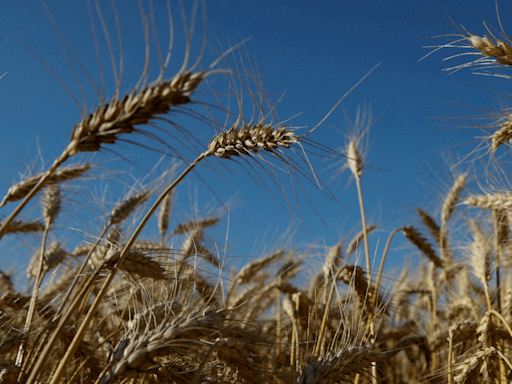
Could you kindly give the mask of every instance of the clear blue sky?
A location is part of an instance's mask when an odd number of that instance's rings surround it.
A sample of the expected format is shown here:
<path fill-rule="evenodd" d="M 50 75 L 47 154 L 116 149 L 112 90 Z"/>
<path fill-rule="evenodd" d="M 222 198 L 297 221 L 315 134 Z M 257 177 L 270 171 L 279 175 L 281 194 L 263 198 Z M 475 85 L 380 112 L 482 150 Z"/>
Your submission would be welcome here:
<path fill-rule="evenodd" d="M 439 193 L 445 193 L 451 181 L 443 156 L 455 159 L 476 147 L 475 137 L 482 133 L 477 129 L 455 129 L 444 126 L 448 121 L 435 118 L 476 114 L 469 108 L 496 108 L 499 101 L 493 92 L 479 85 L 499 90 L 505 82 L 473 75 L 467 69 L 448 76 L 442 69 L 465 60 L 441 61 L 455 52 L 445 49 L 417 62 L 431 50 L 422 47 L 447 42 L 445 38 L 422 40 L 430 36 L 455 33 L 456 29 L 435 17 L 446 19 L 445 11 L 457 23 L 478 34 L 484 34 L 483 19 L 497 27 L 495 5 L 493 0 L 453 0 L 421 2 L 406 0 L 286 1 L 252 0 L 206 0 L 207 41 L 217 49 L 238 41 L 251 37 L 246 46 L 250 56 L 256 60 L 264 83 L 274 101 L 287 92 L 277 108 L 280 118 L 285 119 L 303 113 L 290 122 L 295 126 L 315 126 L 344 93 L 377 64 L 382 63 L 340 106 L 311 138 L 336 150 L 345 143 L 346 117 L 353 120 L 358 106 L 369 104 L 376 121 L 370 132 L 371 147 L 367 161 L 375 168 L 367 168 L 362 179 L 368 221 L 379 223 L 380 231 L 372 237 L 372 247 L 379 259 L 388 234 L 396 226 L 419 223 L 414 210 L 419 206 L 436 215 L 439 205 Z M 72 127 L 81 117 L 72 99 L 53 76 L 19 39 L 24 40 L 79 98 L 79 90 L 57 41 L 55 33 L 39 0 L 21 2 L 4 2 L 0 18 L 0 74 L 7 72 L 0 82 L 0 128 L 2 132 L 0 174 L 0 187 L 5 191 L 33 162 L 40 170 L 39 153 L 46 162 L 52 161 L 68 143 Z M 224 203 L 234 196 L 237 202 L 230 215 L 229 247 L 241 246 L 228 251 L 228 255 L 247 255 L 273 247 L 272 242 L 290 226 L 290 215 L 284 199 L 276 191 L 274 200 L 254 182 L 240 166 L 230 163 L 231 174 L 223 169 L 217 176 L 204 167 L 198 171 Z M 347 185 L 349 173 L 332 178 L 337 169 L 333 161 L 314 161 L 318 173 L 343 205 L 337 205 L 315 189 L 308 187 L 307 194 L 327 226 L 318 217 L 298 192 L 306 235 L 299 222 L 293 242 L 333 245 L 341 236 L 360 229 L 359 207 L 354 183 Z M 99 84 L 95 52 L 85 0 L 69 1 L 56 0 L 45 2 L 56 24 L 84 66 Z M 137 1 L 116 1 L 125 52 L 124 91 L 135 84 L 143 69 L 144 43 Z M 139 178 L 157 162 L 159 155 L 131 146 L 117 146 L 110 148 L 140 167 L 104 151 L 94 159 L 103 166 L 132 171 Z M 200 211 L 217 204 L 212 193 L 193 175 L 180 187 L 177 213 L 186 218 L 194 204 L 187 201 L 198 191 Z M 176 35 L 172 66 L 167 73 L 170 77 L 183 61 L 183 37 L 179 6 L 172 0 Z M 162 46 L 166 46 L 169 37 L 165 1 L 154 1 L 156 30 Z M 27 257 L 32 252 L 4 238 L 0 266 L 4 270 L 20 260 L 12 255 L 22 252 Z M 402 248 L 402 237 L 394 243 L 398 248 L 390 256 L 389 267 L 398 266 L 411 255 L 412 247 Z M 109 57 L 103 39 L 100 43 L 107 82 L 106 95 L 111 96 L 114 89 Z M 214 130 L 189 118 L 186 123 L 203 132 L 198 137 L 205 147 Z M 91 109 L 97 102 L 95 92 L 74 63 Z M 100 1 L 103 14 L 115 38 L 115 27 L 110 1 Z M 86 199 L 101 189 L 99 183 L 90 190 L 72 191 L 69 201 L 72 211 L 75 195 Z M 203 34 L 200 11 L 193 47 L 193 58 L 197 57 Z M 107 201 L 113 203 L 128 189 L 113 185 Z M 503 15 L 511 14 L 512 6 L 503 0 L 500 8 Z M 73 220 L 72 213 L 60 225 L 62 235 Z M 212 88 L 223 85 L 223 76 L 211 77 Z M 68 233 L 70 248 L 81 235 Z M 37 207 L 22 216 L 26 218 L 39 216 Z M 202 63 L 205 67 L 214 59 L 208 51 Z M 216 239 L 222 243 L 226 234 L 224 226 Z M 11 204 L 0 212 L 4 216 L 16 204 Z M 103 37 L 96 15 L 97 34 Z M 189 17 L 191 8 L 186 1 L 185 12 Z M 210 92 L 204 84 L 200 90 Z"/>

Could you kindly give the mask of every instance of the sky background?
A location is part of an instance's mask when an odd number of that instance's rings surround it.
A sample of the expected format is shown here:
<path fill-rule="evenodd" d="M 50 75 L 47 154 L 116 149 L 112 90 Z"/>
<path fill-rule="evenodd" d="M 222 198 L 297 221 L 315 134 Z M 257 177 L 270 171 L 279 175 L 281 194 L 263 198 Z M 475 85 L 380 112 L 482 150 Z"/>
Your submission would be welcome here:
<path fill-rule="evenodd" d="M 459 50 L 444 49 L 420 61 L 435 46 L 449 41 L 447 37 L 424 39 L 432 36 L 457 33 L 456 27 L 442 21 L 450 18 L 476 34 L 485 34 L 483 21 L 498 27 L 494 0 L 451 0 L 423 2 L 406 0 L 284 1 L 252 0 L 240 1 L 218 0 L 205 2 L 208 44 L 217 52 L 250 37 L 241 50 L 256 63 L 267 93 L 275 104 L 284 94 L 276 109 L 281 121 L 293 117 L 289 125 L 314 127 L 355 83 L 380 62 L 380 66 L 357 87 L 310 138 L 337 151 L 346 143 L 346 135 L 359 107 L 369 107 L 374 118 L 369 137 L 371 143 L 362 183 L 368 222 L 380 225 L 372 236 L 371 251 L 379 261 L 387 236 L 394 228 L 408 224 L 419 225 L 415 208 L 421 208 L 439 218 L 440 204 L 455 176 L 475 165 L 466 162 L 450 168 L 479 145 L 481 132 L 475 121 L 449 119 L 482 113 L 475 109 L 497 109 L 503 101 L 492 90 L 505 92 L 505 80 L 474 75 L 467 69 L 450 75 L 442 69 L 468 61 L 467 57 L 442 61 Z M 301 210 L 298 214 L 292 185 L 286 185 L 292 211 L 264 172 L 257 173 L 273 191 L 273 197 L 256 183 L 246 170 L 235 163 L 212 161 L 218 172 L 202 167 L 182 183 L 177 192 L 174 222 L 222 208 L 219 201 L 231 208 L 218 230 L 211 232 L 221 255 L 227 238 L 227 255 L 235 264 L 285 243 L 295 246 L 314 244 L 317 253 L 361 229 L 356 187 L 348 172 L 340 173 L 341 161 L 311 157 L 318 174 L 340 203 L 334 202 L 306 182 L 306 192 L 321 220 L 299 190 L 297 196 Z M 30 51 L 34 51 L 81 102 L 80 91 L 41 2 L 35 0 L 3 3 L 0 18 L 0 74 L 7 72 L 0 80 L 0 119 L 1 139 L 0 187 L 5 191 L 31 169 L 34 173 L 49 165 L 67 145 L 72 128 L 81 118 L 78 107 L 56 78 Z M 132 145 L 117 144 L 94 156 L 94 162 L 106 172 L 95 171 L 100 180 L 66 189 L 64 212 L 55 237 L 64 236 L 70 249 L 82 238 L 99 233 L 97 222 L 78 208 L 85 200 L 90 212 L 100 212 L 94 198 L 104 199 L 107 211 L 129 191 L 129 186 L 149 173 L 161 155 Z M 100 83 L 86 0 L 82 1 L 46 1 L 46 5 L 63 37 L 96 82 Z M 144 65 L 144 41 L 137 1 L 117 1 L 116 6 L 119 15 L 125 66 L 122 93 L 136 84 Z M 38 244 L 37 238 L 28 245 L 11 236 L 1 241 L 0 269 L 22 268 Z M 184 40 L 179 4 L 172 1 L 175 36 L 173 56 L 166 74 L 169 79 L 180 67 L 184 56 Z M 408 263 L 416 264 L 420 257 L 399 235 L 394 242 L 387 265 L 389 273 Z M 115 89 L 108 51 L 97 13 L 93 12 L 105 76 L 105 96 L 110 97 Z M 154 1 L 156 33 L 164 50 L 168 43 L 169 26 L 165 1 Z M 215 130 L 194 118 L 177 121 L 193 131 L 200 148 L 205 148 Z M 113 41 L 115 56 L 119 60 L 114 17 L 110 1 L 99 1 Z M 88 109 L 95 108 L 99 99 L 76 63 L 72 63 L 84 88 Z M 193 61 L 198 57 L 204 33 L 200 9 L 191 50 Z M 227 88 L 222 74 L 208 78 L 212 89 L 220 94 Z M 214 102 L 209 87 L 203 83 L 194 100 Z M 169 169 L 171 159 L 163 159 L 147 182 Z M 152 39 L 151 81 L 159 71 L 156 50 Z M 34 205 L 23 212 L 22 219 L 41 217 L 40 208 Z M 200 64 L 204 68 L 214 61 L 215 54 L 208 47 Z M 501 15 L 509 15 L 512 5 L 501 1 Z M 190 22 L 191 6 L 187 1 L 183 9 Z M 0 215 L 6 215 L 17 203 L 2 208 Z M 205 109 L 199 104 L 193 109 L 206 116 Z M 91 158 L 88 154 L 70 162 L 81 162 Z M 295 222 L 295 235 L 286 232 Z"/>

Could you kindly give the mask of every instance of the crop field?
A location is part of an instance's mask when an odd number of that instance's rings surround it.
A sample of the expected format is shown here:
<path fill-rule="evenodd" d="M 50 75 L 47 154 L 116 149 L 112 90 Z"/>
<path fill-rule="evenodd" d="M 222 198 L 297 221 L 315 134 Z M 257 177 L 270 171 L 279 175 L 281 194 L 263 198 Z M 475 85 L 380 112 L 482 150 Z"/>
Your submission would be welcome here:
<path fill-rule="evenodd" d="M 346 143 L 339 147 L 327 127 L 361 85 L 383 74 L 378 60 L 370 64 L 325 106 L 315 124 L 302 123 L 302 115 L 284 116 L 278 111 L 287 98 L 268 82 L 251 51 L 252 39 L 226 40 L 208 29 L 207 7 L 203 1 L 134 1 L 139 19 L 135 30 L 123 2 L 86 0 L 83 9 L 87 12 L 89 48 L 83 48 L 79 40 L 68 41 L 64 31 L 69 21 L 54 16 L 50 2 L 39 9 L 52 32 L 61 57 L 32 44 L 19 32 L 19 43 L 78 107 L 73 111 L 54 102 L 55 116 L 74 116 L 75 125 L 38 132 L 38 146 L 52 145 L 16 169 L 9 166 L 1 170 L 11 183 L 0 195 L 0 301 L 0 383 L 180 383 L 316 384 L 345 383 L 510 383 L 512 379 L 512 194 L 508 152 L 512 135 L 511 108 L 478 111 L 468 120 L 480 129 L 470 151 L 453 161 L 457 166 L 438 204 L 413 207 L 408 220 L 391 228 L 368 208 L 367 179 L 386 170 L 370 160 L 370 128 L 377 122 L 368 103 L 347 114 Z M 433 41 L 421 62 L 453 58 L 457 63 L 446 68 L 453 78 L 469 71 L 484 74 L 494 83 L 511 81 L 512 41 L 501 22 L 505 18 L 498 8 L 496 25 L 485 22 L 477 34 L 446 16 L 442 32 Z M 332 175 L 358 197 L 349 203 L 358 217 L 332 244 L 311 241 L 310 224 L 322 229 L 327 205 L 349 210 L 332 186 Z M 407 246 L 416 261 L 390 272 L 389 264 Z M 290 222 L 288 232 L 256 233 L 261 224 Z M 9 132 L 15 153 L 30 141 L 22 132 Z M 257 238 L 250 251 L 232 238 L 243 232 L 245 239 Z M 11 73 L 0 67 L 0 89 Z M 21 120 L 36 101 L 28 97 Z M 370 195 L 385 193 L 379 182 Z M 238 204 L 251 207 L 238 215 Z M 509 94 L 496 91 L 505 101 Z"/>

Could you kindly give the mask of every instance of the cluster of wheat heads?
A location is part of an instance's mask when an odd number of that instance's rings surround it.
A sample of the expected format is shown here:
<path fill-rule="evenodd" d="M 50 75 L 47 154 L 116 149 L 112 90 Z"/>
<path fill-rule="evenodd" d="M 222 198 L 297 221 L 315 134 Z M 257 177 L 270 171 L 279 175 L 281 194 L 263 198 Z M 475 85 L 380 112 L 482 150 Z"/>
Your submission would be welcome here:
<path fill-rule="evenodd" d="M 190 47 L 195 15 L 200 2 L 195 3 L 190 30 L 184 16 L 186 52 L 181 69 L 169 79 L 166 74 L 170 62 L 172 43 L 172 13 L 168 2 L 171 37 L 167 56 L 160 60 L 160 72 L 151 83 L 148 47 L 144 72 L 136 85 L 126 93 L 120 92 L 123 71 L 121 38 L 119 34 L 120 58 L 117 64 L 99 4 L 89 4 L 91 13 L 95 5 L 112 58 L 116 89 L 110 100 L 104 97 L 103 72 L 98 106 L 89 110 L 84 102 L 81 117 L 71 130 L 70 142 L 47 170 L 23 179 L 9 188 L 0 205 L 5 213 L 0 226 L 0 238 L 41 235 L 40 244 L 27 268 L 27 290 L 15 288 L 9 274 L 1 274 L 1 382 L 124 382 L 132 380 L 143 382 L 261 382 L 336 379 L 364 370 L 366 361 L 374 361 L 372 347 L 360 347 L 356 339 L 346 338 L 347 345 L 326 343 L 314 353 L 313 347 L 320 344 L 312 340 L 305 349 L 301 343 L 309 329 L 298 316 L 300 292 L 289 281 L 300 272 L 300 263 L 291 250 L 282 250 L 250 264 L 225 281 L 223 274 L 224 263 L 216 249 L 205 242 L 206 232 L 220 220 L 215 216 L 171 225 L 173 189 L 198 165 L 216 158 L 224 162 L 231 160 L 255 171 L 257 182 L 267 175 L 282 193 L 286 194 L 278 172 L 321 185 L 310 164 L 305 144 L 333 155 L 307 138 L 322 122 L 303 135 L 280 121 L 250 62 L 243 62 L 241 44 L 224 51 L 205 69 L 200 69 L 201 53 L 195 62 L 190 61 Z M 185 170 L 168 185 L 142 188 L 138 185 L 108 213 L 100 216 L 101 228 L 73 250 L 67 248 L 67 238 L 55 230 L 66 208 L 66 194 L 72 184 L 85 178 L 94 167 L 89 163 L 68 164 L 77 154 L 110 149 L 119 141 L 134 142 L 134 135 L 143 135 L 164 145 L 173 156 L 183 160 Z M 239 111 L 201 102 L 197 88 L 207 86 L 207 77 L 215 74 L 226 79 Z M 198 121 L 213 124 L 216 128 L 209 143 L 199 143 L 189 129 L 175 123 L 173 115 L 189 114 Z M 159 207 L 158 223 L 160 242 L 149 234 L 144 241 L 138 238 Z M 57 28 L 56 35 L 67 54 L 74 59 L 87 78 L 93 80 L 79 62 Z M 37 207 L 41 201 L 42 220 L 20 220 L 21 214 Z M 159 120 L 170 123 L 165 138 L 156 136 L 151 130 Z M 129 225 L 129 219 L 154 197 L 152 204 L 136 225 Z M 148 46 L 152 20 L 141 8 L 145 37 Z M 187 145 L 196 150 L 195 160 L 189 162 L 180 149 Z M 278 317 L 270 313 L 276 303 L 281 307 L 280 291 L 287 293 Z M 280 272 L 270 274 L 267 269 L 281 262 Z M 327 338 L 332 332 L 330 323 L 321 327 Z M 241 62 L 234 69 L 228 65 L 228 57 Z M 324 301 L 316 303 L 321 309 L 330 307 Z M 317 293 L 313 286 L 310 302 L 314 302 Z M 333 255 L 333 267 L 339 264 L 339 256 Z M 224 113 L 223 124 L 214 114 Z M 251 111 L 250 117 L 244 115 L 244 108 Z"/>

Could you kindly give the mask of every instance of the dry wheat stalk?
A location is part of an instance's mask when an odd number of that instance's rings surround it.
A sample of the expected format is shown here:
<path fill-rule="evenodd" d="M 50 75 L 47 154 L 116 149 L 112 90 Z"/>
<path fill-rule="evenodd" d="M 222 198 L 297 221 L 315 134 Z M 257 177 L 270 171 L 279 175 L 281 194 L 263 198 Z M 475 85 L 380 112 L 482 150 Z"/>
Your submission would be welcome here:
<path fill-rule="evenodd" d="M 322 270 L 325 280 L 328 280 L 333 273 L 333 272 L 338 270 L 339 265 L 341 258 L 341 254 L 342 248 L 341 244 L 338 244 L 332 247 L 331 247 L 327 255 L 326 254 L 326 259 L 323 265 Z"/>
<path fill-rule="evenodd" d="M 458 369 L 459 373 L 454 377 L 454 381 L 457 383 L 476 382 L 480 379 L 479 373 L 481 373 L 476 370 L 480 371 L 486 363 L 488 358 L 492 355 L 498 353 L 497 349 L 493 347 L 487 347 L 479 350 L 473 355 L 467 358 L 459 364 Z"/>
<path fill-rule="evenodd" d="M 243 305 L 248 304 L 251 299 L 256 296 L 258 292 L 259 292 L 265 287 L 266 281 L 262 279 L 260 281 L 256 282 L 254 286 L 247 288 L 241 293 L 240 293 L 235 297 L 229 300 L 233 303 L 227 306 L 229 309 L 233 309 Z"/>
<path fill-rule="evenodd" d="M 11 293 L 14 291 L 14 286 L 11 279 L 12 279 L 12 273 L 11 271 L 8 275 L 2 271 L 0 271 L 0 292 L 4 292 Z"/>
<path fill-rule="evenodd" d="M 41 173 L 28 178 L 10 187 L 7 194 L 0 205 L 0 207 L 4 205 L 8 202 L 12 202 L 17 201 L 25 197 L 33 188 L 44 175 L 44 173 Z M 80 177 L 91 169 L 91 165 L 88 163 L 76 166 L 70 166 L 59 169 L 47 180 L 46 184 L 57 184 L 62 182 Z"/>
<path fill-rule="evenodd" d="M 222 339 L 221 343 L 217 344 L 216 357 L 232 372 L 235 382 L 241 382 L 249 384 L 256 384 L 270 382 L 277 376 L 277 372 L 273 372 L 264 366 L 259 364 L 254 360 L 261 360 L 254 350 L 255 348 L 239 339 L 231 337 Z"/>
<path fill-rule="evenodd" d="M 362 307 L 366 309 L 369 313 L 373 313 L 374 307 L 369 303 L 371 302 L 370 297 L 372 293 L 369 288 L 369 284 L 364 271 L 361 267 L 353 265 L 344 265 L 340 270 L 337 275 L 338 278 L 350 287 L 353 288 L 359 299 Z"/>
<path fill-rule="evenodd" d="M 351 171 L 356 179 L 360 179 L 363 173 L 363 168 L 364 163 L 358 149 L 356 141 L 350 141 L 347 151 L 347 160 Z"/>
<path fill-rule="evenodd" d="M 76 257 L 83 256 L 87 255 L 93 248 L 93 245 L 85 244 L 81 245 L 79 245 L 75 247 L 75 248 L 70 254 L 70 256 Z"/>

